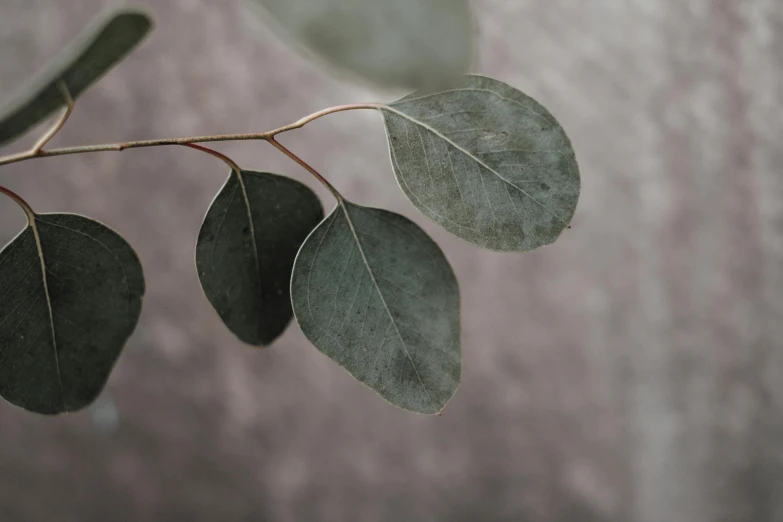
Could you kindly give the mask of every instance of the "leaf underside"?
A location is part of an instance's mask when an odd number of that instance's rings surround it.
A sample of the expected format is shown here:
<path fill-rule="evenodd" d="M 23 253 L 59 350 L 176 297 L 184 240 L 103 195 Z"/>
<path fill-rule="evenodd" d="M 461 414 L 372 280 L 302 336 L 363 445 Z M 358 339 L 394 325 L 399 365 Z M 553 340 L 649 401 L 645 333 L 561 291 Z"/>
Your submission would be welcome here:
<path fill-rule="evenodd" d="M 323 218 L 323 209 L 316 195 L 306 186 L 292 179 L 268 173 L 242 171 L 232 172 L 213 202 L 205 218 L 198 239 L 196 250 L 196 264 L 202 287 L 208 299 L 228 328 L 243 342 L 253 345 L 268 345 L 285 330 L 293 315 L 290 299 L 290 279 L 295 256 L 303 241 Z"/>
<path fill-rule="evenodd" d="M 0 396 L 15 405 L 40 414 L 56 414 L 78 410 L 90 404 L 101 392 L 117 359 L 138 321 L 145 287 L 141 265 L 133 249 L 116 233 L 102 224 L 81 216 L 69 214 L 42 214 L 0 252 Z"/>
<path fill-rule="evenodd" d="M 340 70 L 382 86 L 401 87 L 416 89 L 442 87 L 467 71 L 471 64 L 473 49 L 473 22 L 469 0 L 248 0 L 248 5 L 273 27 L 279 26 L 284 35 L 292 37 L 309 53 Z"/>
<path fill-rule="evenodd" d="M 455 87 L 439 93 L 413 93 L 381 109 L 386 126 L 393 168 L 399 184 L 410 201 L 423 213 L 457 236 L 480 247 L 501 251 L 527 251 L 552 243 L 569 224 L 575 211 L 580 190 L 579 170 L 571 143 L 562 128 L 551 114 L 533 99 L 500 81 L 480 76 L 465 76 Z"/>
<path fill-rule="evenodd" d="M 395 213 L 346 203 L 339 205 L 308 237 L 297 256 L 291 283 L 291 293 L 295 315 L 305 335 L 318 349 L 341 365 L 357 379 L 374 390 L 393 405 L 414 412 L 432 414 L 439 412 L 456 392 L 461 378 L 459 295 L 457 281 L 447 260 L 437 245 L 413 222 Z"/>
<path fill-rule="evenodd" d="M 98 18 L 33 81 L 22 89 L 18 96 L 0 109 L 0 146 L 5 144 L 23 135 L 34 126 L 53 114 L 57 109 L 66 105 L 66 101 L 58 87 L 59 82 L 63 80 L 73 100 L 79 96 L 125 57 L 130 51 L 140 43 L 152 27 L 152 21 L 148 15 L 139 10 L 124 9 L 114 10 Z"/>

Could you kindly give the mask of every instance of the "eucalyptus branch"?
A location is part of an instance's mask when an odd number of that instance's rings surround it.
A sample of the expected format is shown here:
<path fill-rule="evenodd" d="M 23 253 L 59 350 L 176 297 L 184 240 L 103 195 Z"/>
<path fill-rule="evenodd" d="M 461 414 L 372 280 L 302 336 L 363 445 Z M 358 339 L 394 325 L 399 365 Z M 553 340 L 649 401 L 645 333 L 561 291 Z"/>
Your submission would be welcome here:
<path fill-rule="evenodd" d="M 267 132 L 214 135 L 147 140 L 117 143 L 80 146 L 58 148 L 47 150 L 38 150 L 34 147 L 27 151 L 0 157 L 0 166 L 25 161 L 30 159 L 95 152 L 122 151 L 127 149 L 152 147 L 172 145 L 186 145 L 194 143 L 201 143 L 227 141 L 268 140 L 279 134 L 304 127 L 308 123 L 327 115 L 350 110 L 370 109 L 379 110 L 385 106 L 382 104 L 367 103 L 369 104 L 353 104 L 336 106 L 313 113 L 295 122 Z M 59 123 L 53 127 L 55 134 L 63 126 Z M 47 141 L 53 137 L 50 130 L 45 136 Z"/>
<path fill-rule="evenodd" d="M 448 16 L 440 16 L 433 2 L 354 1 L 368 25 L 358 42 L 367 61 L 357 64 L 354 46 L 330 46 L 340 52 L 326 60 L 389 86 L 414 81 L 421 90 L 387 104 L 370 103 L 333 106 L 268 132 L 156 139 L 47 149 L 50 141 L 65 126 L 78 98 L 133 49 L 153 27 L 152 18 L 137 9 L 119 9 L 102 18 L 9 105 L 0 109 L 0 146 L 19 138 L 65 108 L 30 149 L 0 158 L 0 166 L 37 158 L 170 145 L 186 146 L 220 159 L 232 170 L 210 204 L 195 242 L 195 266 L 204 294 L 226 327 L 243 343 L 258 347 L 271 345 L 294 319 L 309 342 L 393 405 L 416 413 L 439 414 L 458 388 L 461 378 L 460 295 L 456 276 L 440 247 L 416 224 L 402 215 L 346 200 L 320 173 L 275 138 L 324 116 L 348 110 L 373 109 L 382 113 L 393 174 L 413 206 L 452 234 L 476 246 L 496 251 L 523 252 L 551 244 L 572 221 L 580 191 L 580 173 L 570 140 L 554 117 L 536 101 L 508 84 L 485 76 L 460 75 L 466 68 L 471 35 L 468 0 L 449 1 Z M 97 398 L 139 320 L 145 289 L 144 269 L 132 246 L 111 228 L 89 218 L 69 213 L 37 213 L 16 193 L 0 185 L 0 193 L 16 202 L 28 216 L 29 224 L 0 254 L 0 397 L 33 413 L 52 414 L 81 410 Z M 245 140 L 264 140 L 316 177 L 339 202 L 326 217 L 318 194 L 300 182 L 265 170 L 241 169 L 230 157 L 201 143 Z M 338 41 L 355 32 L 318 25 L 317 32 Z M 448 19 L 455 24 L 448 30 L 430 30 L 426 20 Z M 277 4 L 298 13 L 310 0 L 288 0 Z M 308 11 L 308 34 L 314 29 L 309 21 L 334 20 Z M 386 44 L 393 37 L 402 44 L 391 51 Z M 378 36 L 374 46 L 363 35 Z M 461 48 L 463 60 L 451 60 Z M 334 9 L 324 0 L 324 14 Z"/>

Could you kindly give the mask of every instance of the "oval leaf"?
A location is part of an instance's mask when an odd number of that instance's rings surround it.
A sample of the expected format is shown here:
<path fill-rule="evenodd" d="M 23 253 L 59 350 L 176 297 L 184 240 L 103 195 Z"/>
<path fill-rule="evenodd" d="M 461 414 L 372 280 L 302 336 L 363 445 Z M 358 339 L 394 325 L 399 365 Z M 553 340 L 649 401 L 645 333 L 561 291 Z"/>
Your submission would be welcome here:
<path fill-rule="evenodd" d="M 137 255 L 124 239 L 106 226 L 84 217 L 70 214 L 43 214 L 36 216 L 24 231 L 0 252 L 0 396 L 15 405 L 37 413 L 54 414 L 78 410 L 90 404 L 101 392 L 117 359 L 138 321 L 145 287 L 142 269 Z"/>
<path fill-rule="evenodd" d="M 59 108 L 67 104 L 58 86 L 60 81 L 64 82 L 72 98 L 76 98 L 124 58 L 130 51 L 140 43 L 153 26 L 149 15 L 137 10 L 124 9 L 119 11 L 115 10 L 101 17 L 88 28 L 67 48 L 32 82 L 22 89 L 19 96 L 0 110 L 0 146 L 23 135 L 32 127 L 48 117 Z"/>
<path fill-rule="evenodd" d="M 402 216 L 388 211 L 363 207 L 346 202 L 340 204 L 307 238 L 296 259 L 291 285 L 291 293 L 295 315 L 305 335 L 318 349 L 341 365 L 357 379 L 374 390 L 393 405 L 414 412 L 433 414 L 441 410 L 457 390 L 461 376 L 459 297 L 457 281 L 447 260 L 437 245 L 415 224 Z"/>
<path fill-rule="evenodd" d="M 580 176 L 575 156 L 568 137 L 553 116 L 533 99 L 497 80 L 478 76 L 466 76 L 455 89 L 433 94 L 411 94 L 381 109 L 386 126 L 393 168 L 399 184 L 410 201 L 423 213 L 457 236 L 478 246 L 499 251 L 528 251 L 553 242 L 572 219 L 580 191 Z"/>
<path fill-rule="evenodd" d="M 304 49 L 332 66 L 380 85 L 412 88 L 441 87 L 467 71 L 471 64 L 473 23 L 468 0 L 249 0 L 248 5 L 258 11 L 263 19 L 268 19 L 281 27 L 283 33 L 301 43 Z"/>
<path fill-rule="evenodd" d="M 316 195 L 306 186 L 292 179 L 268 173 L 242 171 L 232 172 L 208 211 L 199 234 L 196 250 L 196 264 L 202 287 L 208 299 L 228 328 L 243 342 L 254 345 L 268 345 L 284 331 L 292 317 L 289 282 L 296 253 L 307 236 L 323 218 L 322 206 Z"/>

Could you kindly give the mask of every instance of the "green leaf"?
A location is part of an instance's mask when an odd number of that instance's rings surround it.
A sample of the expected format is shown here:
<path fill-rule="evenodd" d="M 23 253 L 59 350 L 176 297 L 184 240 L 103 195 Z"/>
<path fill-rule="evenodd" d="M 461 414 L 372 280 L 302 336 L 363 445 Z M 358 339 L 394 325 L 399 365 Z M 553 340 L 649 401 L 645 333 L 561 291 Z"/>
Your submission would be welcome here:
<path fill-rule="evenodd" d="M 262 19 L 268 20 L 274 29 L 277 25 L 283 34 L 297 40 L 304 50 L 340 70 L 384 86 L 403 87 L 412 89 L 443 86 L 465 72 L 470 67 L 473 50 L 473 21 L 469 0 L 250 0 L 248 6 L 257 8 Z"/>
<path fill-rule="evenodd" d="M 296 259 L 291 284 L 291 293 L 295 315 L 305 335 L 318 349 L 341 365 L 357 379 L 374 390 L 393 405 L 414 412 L 433 414 L 441 410 L 457 390 L 461 377 L 459 290 L 453 271 L 439 247 L 413 222 L 395 213 L 341 202 L 305 241 Z"/>
<path fill-rule="evenodd" d="M 41 414 L 56 414 L 78 410 L 90 404 L 101 392 L 117 359 L 138 321 L 145 287 L 142 269 L 137 255 L 124 239 L 106 226 L 84 217 L 70 214 L 36 214 L 30 225 L 0 252 L 0 396 L 15 405 Z"/>
<path fill-rule="evenodd" d="M 130 51 L 140 43 L 152 27 L 152 21 L 148 15 L 138 10 L 114 10 L 95 21 L 33 81 L 22 89 L 17 98 L 0 109 L 0 146 L 25 134 L 28 130 L 48 117 L 59 108 L 65 106 L 66 102 L 58 86 L 60 80 L 64 82 L 72 98 L 76 98 L 124 58 Z"/>
<path fill-rule="evenodd" d="M 306 186 L 289 178 L 268 173 L 242 171 L 232 172 L 208 211 L 199 234 L 196 250 L 196 264 L 202 287 L 208 299 L 228 328 L 243 342 L 254 345 L 268 345 L 285 330 L 293 315 L 290 298 L 290 279 L 296 253 L 307 236 L 323 218 L 323 209 L 316 195 Z"/>
<path fill-rule="evenodd" d="M 568 137 L 553 116 L 532 98 L 497 80 L 478 76 L 467 76 L 453 89 L 437 93 L 413 93 L 383 108 L 393 168 L 399 184 L 410 201 L 423 213 L 457 236 L 480 247 L 501 251 L 528 251 L 553 242 L 572 219 L 580 191 L 580 177 L 575 155 Z"/>

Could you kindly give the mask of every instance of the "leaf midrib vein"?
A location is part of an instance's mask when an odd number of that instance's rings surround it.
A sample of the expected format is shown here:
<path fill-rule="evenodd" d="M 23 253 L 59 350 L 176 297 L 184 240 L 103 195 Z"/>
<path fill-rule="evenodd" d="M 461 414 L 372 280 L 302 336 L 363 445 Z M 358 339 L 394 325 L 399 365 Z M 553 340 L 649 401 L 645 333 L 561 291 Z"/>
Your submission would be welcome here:
<path fill-rule="evenodd" d="M 251 239 L 251 244 L 258 277 L 259 295 L 263 297 L 263 286 L 261 282 L 261 269 L 256 240 L 255 228 L 252 215 L 249 199 L 244 181 L 243 174 L 239 171 L 235 171 L 241 190 L 248 220 Z"/>
<path fill-rule="evenodd" d="M 391 145 L 389 148 L 392 165 L 396 172 L 400 173 L 398 178 L 401 182 L 400 186 L 409 197 L 416 200 L 422 207 L 435 216 L 462 229 L 476 233 L 480 237 L 492 237 L 490 236 L 485 236 L 477 229 L 466 226 L 456 222 L 447 216 L 441 214 L 427 205 L 422 199 L 417 196 L 415 191 L 412 190 L 408 184 L 408 182 L 396 156 L 395 148 Z"/>
<path fill-rule="evenodd" d="M 380 298 L 380 300 L 401 343 L 404 351 L 413 368 L 417 378 L 426 394 L 432 408 L 436 408 L 429 390 L 423 381 L 414 361 L 397 325 L 396 321 L 391 312 L 370 265 L 367 258 L 358 235 L 345 205 L 344 201 L 340 200 L 339 203 L 345 216 L 347 223 L 357 245 L 357 247 L 373 284 Z"/>
<path fill-rule="evenodd" d="M 466 149 L 458 144 L 436 129 L 413 117 L 386 104 L 381 110 L 387 110 L 425 129 L 434 134 L 467 156 L 478 164 L 497 176 L 500 179 L 507 184 L 520 192 L 532 201 L 548 212 L 556 219 L 565 225 L 569 225 L 566 221 L 559 217 L 555 212 L 539 201 L 529 193 L 506 178 L 493 168 Z"/>
<path fill-rule="evenodd" d="M 54 321 L 54 316 L 52 304 L 48 286 L 48 279 L 46 265 L 40 235 L 36 222 L 36 218 L 31 215 L 29 224 L 33 233 L 35 241 L 41 269 L 41 274 L 43 283 L 44 295 L 46 301 L 49 319 L 51 336 L 58 382 L 60 390 L 63 409 L 67 410 L 64 387 L 62 377 Z"/>

